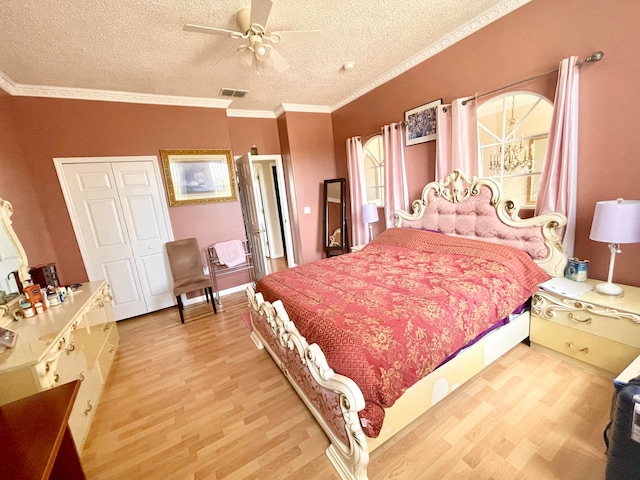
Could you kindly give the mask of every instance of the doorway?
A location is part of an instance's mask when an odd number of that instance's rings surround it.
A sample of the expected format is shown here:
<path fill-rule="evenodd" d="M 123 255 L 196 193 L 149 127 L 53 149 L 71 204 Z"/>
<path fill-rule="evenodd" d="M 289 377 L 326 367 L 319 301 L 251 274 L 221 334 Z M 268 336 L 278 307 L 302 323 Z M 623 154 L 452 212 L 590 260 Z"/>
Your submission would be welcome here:
<path fill-rule="evenodd" d="M 278 155 L 254 155 L 248 154 L 236 158 L 237 176 L 241 192 L 240 197 L 247 235 L 253 252 L 259 257 L 254 259 L 256 273 L 261 271 L 266 274 L 295 266 L 292 235 L 289 217 L 288 196 L 284 176 L 282 157 Z"/>

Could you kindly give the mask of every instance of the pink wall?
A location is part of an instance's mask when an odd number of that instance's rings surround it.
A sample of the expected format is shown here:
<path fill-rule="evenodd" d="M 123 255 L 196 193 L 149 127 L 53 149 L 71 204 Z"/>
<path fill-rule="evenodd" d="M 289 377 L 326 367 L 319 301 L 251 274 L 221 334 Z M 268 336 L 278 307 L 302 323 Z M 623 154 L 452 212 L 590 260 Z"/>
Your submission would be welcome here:
<path fill-rule="evenodd" d="M 278 139 L 278 127 L 276 118 L 271 119 L 236 117 L 227 117 L 232 151 L 235 156 L 242 155 L 250 151 L 251 148 L 254 144 L 258 149 L 259 154 L 280 154 L 280 145 Z"/>
<path fill-rule="evenodd" d="M 331 116 L 327 114 L 320 114 L 289 112 L 282 116 L 283 120 L 282 124 L 286 130 L 286 141 L 281 150 L 287 153 L 284 159 L 290 163 L 296 194 L 295 202 L 293 206 L 296 210 L 302 249 L 302 262 L 308 263 L 324 257 L 323 240 L 323 223 L 324 217 L 322 205 L 323 199 L 323 181 L 327 179 L 336 178 L 336 165 L 333 146 Z M 311 214 L 304 214 L 303 210 L 306 205 L 311 208 Z M 281 146 L 283 144 L 281 133 Z"/>
<path fill-rule="evenodd" d="M 45 223 L 45 219 L 40 204 L 35 197 L 36 188 L 34 184 L 34 179 L 24 159 L 24 153 L 17 139 L 17 131 L 12 110 L 12 97 L 3 94 L 0 89 L 0 197 L 11 202 L 15 213 L 11 218 L 14 229 L 21 241 L 30 261 L 32 266 L 50 261 L 56 257 L 52 241 Z"/>
<path fill-rule="evenodd" d="M 605 0 L 590 1 L 587 8 L 582 0 L 535 0 L 333 113 L 334 138 L 338 173 L 346 171 L 345 141 L 348 137 L 373 133 L 383 124 L 403 120 L 405 111 L 438 98 L 445 102 L 494 89 L 557 68 L 561 59 L 574 55 L 584 57 L 599 49 L 606 53 L 601 63 L 583 66 L 580 79 L 579 165 L 576 257 L 591 260 L 589 273 L 592 278 L 606 278 L 609 251 L 605 245 L 588 239 L 595 201 L 622 197 L 632 199 L 640 198 L 637 181 L 640 176 L 640 163 L 637 159 L 640 143 L 636 128 L 640 99 L 637 81 L 640 76 L 640 60 L 631 46 L 640 44 L 640 29 L 636 26 L 640 15 L 640 1 L 616 2 L 615 7 Z M 418 198 L 423 185 L 434 179 L 435 141 L 405 148 L 410 198 Z M 614 282 L 640 285 L 640 244 L 623 245 L 616 264 Z M 556 78 L 552 75 L 533 84 L 535 90 L 552 97 Z"/>
<path fill-rule="evenodd" d="M 607 246 L 587 239 L 595 201 L 619 197 L 638 198 L 640 136 L 634 133 L 640 99 L 635 83 L 640 76 L 640 62 L 631 46 L 640 44 L 640 30 L 635 26 L 640 15 L 640 2 L 628 0 L 616 3 L 615 8 L 604 0 L 591 1 L 587 9 L 580 0 L 535 0 L 330 115 L 287 112 L 276 120 L 227 117 L 224 110 L 212 109 L 21 97 L 0 96 L 0 193 L 15 204 L 15 227 L 22 239 L 32 264 L 57 261 L 62 281 L 68 283 L 87 279 L 53 166 L 53 157 L 125 155 L 157 155 L 161 148 L 231 148 L 236 155 L 244 153 L 255 143 L 262 153 L 281 153 L 292 192 L 292 220 L 298 215 L 300 238 L 293 237 L 300 251 L 300 262 L 321 258 L 321 182 L 327 178 L 346 177 L 345 138 L 355 135 L 365 135 L 378 131 L 382 124 L 403 120 L 404 111 L 441 97 L 445 101 L 486 91 L 556 68 L 561 59 L 571 55 L 585 56 L 599 49 L 606 53 L 602 62 L 584 67 L 581 74 L 578 211 L 576 256 L 591 259 L 590 276 L 601 279 L 606 275 L 608 255 Z M 169 208 L 175 238 L 196 237 L 202 246 L 243 235 L 239 202 L 198 206 Z M 417 198 L 424 184 L 434 179 L 435 141 L 406 148 L 407 171 L 411 198 Z M 614 281 L 640 286 L 640 244 L 624 246 L 617 263 Z M 554 75 L 531 86 L 552 97 Z M 302 214 L 303 206 L 311 206 L 311 215 Z M 32 212 L 32 220 L 25 220 L 24 211 Z"/>
<path fill-rule="evenodd" d="M 22 171 L 27 175 L 30 170 L 34 172 L 31 196 L 44 214 L 46 228 L 19 234 L 27 245 L 32 240 L 28 237 L 51 239 L 56 256 L 45 260 L 57 262 L 61 283 L 84 282 L 87 278 L 55 171 L 52 158 L 59 157 L 152 155 L 159 156 L 159 149 L 229 149 L 231 145 L 226 110 L 73 100 L 14 97 L 12 101 L 17 142 L 23 152 Z M 238 201 L 230 203 L 169 207 L 169 214 L 175 239 L 193 237 L 197 238 L 201 248 L 216 242 L 244 236 L 240 205 Z M 32 264 L 39 253 L 28 247 L 27 252 Z M 21 208 L 15 214 L 22 216 L 27 209 Z M 4 168 L 8 161 L 2 157 L 0 164 Z M 221 285 L 223 289 L 230 280 L 225 280 Z"/>

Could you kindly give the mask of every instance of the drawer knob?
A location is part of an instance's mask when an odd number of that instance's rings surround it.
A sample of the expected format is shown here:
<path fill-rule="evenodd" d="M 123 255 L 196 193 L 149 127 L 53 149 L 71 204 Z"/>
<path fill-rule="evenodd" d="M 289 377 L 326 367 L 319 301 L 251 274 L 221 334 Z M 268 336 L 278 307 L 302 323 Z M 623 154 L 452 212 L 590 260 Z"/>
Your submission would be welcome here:
<path fill-rule="evenodd" d="M 110 344 L 108 348 L 108 353 L 113 353 L 115 349 L 115 346 L 112 344 Z"/>
<path fill-rule="evenodd" d="M 61 350 L 65 343 L 66 343 L 66 339 L 64 337 L 59 341 L 58 346 L 58 350 Z"/>
<path fill-rule="evenodd" d="M 588 347 L 580 348 L 576 347 L 574 343 L 572 342 L 567 342 L 567 346 L 572 349 L 579 351 L 579 352 L 588 353 Z"/>
<path fill-rule="evenodd" d="M 591 320 L 592 321 L 591 317 L 587 317 L 586 319 L 581 319 L 576 316 L 571 312 L 570 312 L 568 316 L 569 319 L 572 320 L 582 323 L 591 324 Z"/>
<path fill-rule="evenodd" d="M 59 381 L 59 374 L 55 373 L 53 377 L 55 383 L 58 383 Z"/>
<path fill-rule="evenodd" d="M 79 372 L 78 373 L 78 379 L 81 381 L 79 382 L 83 382 L 85 379 L 84 375 L 82 371 L 81 371 Z"/>
<path fill-rule="evenodd" d="M 65 350 L 66 354 L 69 355 L 70 353 L 71 352 L 75 350 L 75 346 L 73 341 L 70 341 L 68 346 Z"/>
<path fill-rule="evenodd" d="M 103 330 L 104 331 L 110 330 L 108 329 L 110 328 L 109 324 L 104 324 L 102 328 Z"/>
<path fill-rule="evenodd" d="M 84 414 L 87 415 L 91 412 L 93 408 L 92 404 L 90 400 L 87 401 L 87 406 L 84 411 Z"/>

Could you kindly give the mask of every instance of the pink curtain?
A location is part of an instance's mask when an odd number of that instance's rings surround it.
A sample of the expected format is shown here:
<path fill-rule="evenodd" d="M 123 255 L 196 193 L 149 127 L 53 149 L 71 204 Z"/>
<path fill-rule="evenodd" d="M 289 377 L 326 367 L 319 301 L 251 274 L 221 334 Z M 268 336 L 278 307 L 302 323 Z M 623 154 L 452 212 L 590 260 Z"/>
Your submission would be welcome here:
<path fill-rule="evenodd" d="M 461 169 L 467 176 L 478 176 L 478 143 L 477 120 L 477 100 L 472 100 L 463 105 L 466 98 L 461 98 L 453 101 L 451 105 L 439 105 L 437 113 L 436 144 L 436 163 L 435 176 L 438 181 L 450 174 L 455 169 Z"/>
<path fill-rule="evenodd" d="M 346 143 L 347 157 L 347 164 L 349 180 L 352 231 L 351 229 L 351 245 L 354 246 L 367 243 L 367 229 L 362 218 L 362 206 L 366 201 L 366 192 L 365 188 L 363 150 L 360 136 L 347 139 Z"/>
<path fill-rule="evenodd" d="M 381 130 L 382 131 L 384 154 L 384 187 L 385 203 L 384 212 L 386 228 L 390 228 L 394 226 L 394 212 L 398 209 L 407 210 L 409 202 L 404 155 L 404 136 L 401 124 L 393 123 L 392 124 L 383 126 Z"/>
<path fill-rule="evenodd" d="M 563 245 L 568 256 L 573 257 L 575 234 L 578 149 L 578 113 L 579 91 L 579 69 L 576 65 L 579 57 L 571 57 L 561 61 L 559 69 L 552 120 L 545 157 L 540 179 L 535 215 L 551 212 L 559 212 L 564 214 L 568 220 L 563 236 Z"/>

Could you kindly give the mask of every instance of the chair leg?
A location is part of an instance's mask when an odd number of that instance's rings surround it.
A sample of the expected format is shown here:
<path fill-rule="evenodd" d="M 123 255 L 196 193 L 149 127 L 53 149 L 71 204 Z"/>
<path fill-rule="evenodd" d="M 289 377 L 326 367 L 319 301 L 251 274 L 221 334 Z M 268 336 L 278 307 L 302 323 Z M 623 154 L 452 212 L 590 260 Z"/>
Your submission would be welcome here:
<path fill-rule="evenodd" d="M 211 298 L 211 302 L 213 307 L 214 314 L 217 314 L 216 302 L 213 295 L 212 288 L 213 287 L 207 287 L 207 289 Z"/>
<path fill-rule="evenodd" d="M 183 305 L 182 300 L 180 295 L 177 295 L 176 297 L 178 306 L 181 323 L 184 324 L 183 309 Z"/>
<path fill-rule="evenodd" d="M 206 301 L 208 304 L 209 302 L 209 287 L 206 287 L 204 290 Z"/>

